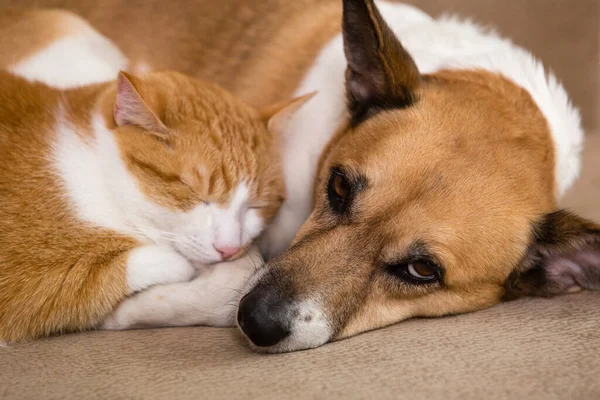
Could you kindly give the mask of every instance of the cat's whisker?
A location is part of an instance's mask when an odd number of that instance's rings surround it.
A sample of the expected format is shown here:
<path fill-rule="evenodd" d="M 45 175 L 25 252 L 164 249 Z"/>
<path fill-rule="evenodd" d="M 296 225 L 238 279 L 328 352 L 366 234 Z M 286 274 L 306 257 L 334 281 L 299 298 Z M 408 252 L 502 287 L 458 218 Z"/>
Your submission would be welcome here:
<path fill-rule="evenodd" d="M 177 240 L 173 238 L 163 237 L 160 238 L 160 239 L 165 241 L 173 243 L 177 242 Z"/>
<path fill-rule="evenodd" d="M 174 233 L 162 230 L 155 229 L 155 231 L 160 233 L 160 235 L 164 236 L 173 237 L 177 237 L 178 235 Z"/>
<path fill-rule="evenodd" d="M 257 263 L 253 257 L 252 253 L 248 253 L 250 259 L 252 263 L 254 269 L 254 273 L 260 269 L 260 266 L 257 266 Z M 261 265 L 262 267 L 262 262 Z"/>
<path fill-rule="evenodd" d="M 155 228 L 148 228 L 150 227 L 143 228 L 132 226 L 132 231 L 145 237 L 155 242 L 162 241 L 175 242 L 178 235 L 174 233 L 162 230 Z"/>

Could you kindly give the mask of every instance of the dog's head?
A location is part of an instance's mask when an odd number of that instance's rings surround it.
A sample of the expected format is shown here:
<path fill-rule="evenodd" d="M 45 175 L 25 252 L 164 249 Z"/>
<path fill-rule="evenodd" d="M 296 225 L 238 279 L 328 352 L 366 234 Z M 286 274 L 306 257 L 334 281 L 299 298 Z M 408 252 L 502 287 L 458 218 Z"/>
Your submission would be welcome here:
<path fill-rule="evenodd" d="M 251 283 L 249 293 L 240 301 L 238 324 L 253 344 L 268 351 L 287 351 L 309 348 L 416 316 L 439 316 L 483 309 L 506 299 L 527 295 L 553 295 L 581 288 L 600 288 L 600 227 L 557 208 L 553 144 L 547 122 L 528 92 L 499 75 L 483 71 L 446 71 L 424 76 L 381 17 L 372 1 L 344 1 L 344 38 L 348 67 L 346 76 L 350 124 L 333 138 L 322 156 L 315 185 L 313 212 L 297 235 L 291 248 L 278 258 L 270 261 Z"/>

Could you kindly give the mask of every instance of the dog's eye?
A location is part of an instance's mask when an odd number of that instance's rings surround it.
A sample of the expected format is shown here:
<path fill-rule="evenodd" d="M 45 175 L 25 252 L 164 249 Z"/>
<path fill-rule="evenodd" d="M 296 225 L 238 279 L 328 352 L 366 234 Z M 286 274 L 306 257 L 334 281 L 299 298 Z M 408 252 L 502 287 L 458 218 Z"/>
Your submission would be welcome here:
<path fill-rule="evenodd" d="M 339 169 L 334 168 L 331 172 L 328 184 L 328 197 L 331 208 L 337 213 L 343 213 L 347 205 L 351 192 L 351 186 L 349 181 Z"/>
<path fill-rule="evenodd" d="M 441 274 L 440 268 L 430 261 L 426 260 L 417 260 L 409 262 L 389 265 L 388 270 L 389 272 L 407 282 L 413 284 L 431 283 L 440 280 Z"/>
<path fill-rule="evenodd" d="M 343 176 L 339 175 L 335 175 L 333 179 L 333 189 L 335 192 L 336 196 L 343 199 L 346 198 L 349 193 L 350 189 L 349 185 L 345 178 Z"/>

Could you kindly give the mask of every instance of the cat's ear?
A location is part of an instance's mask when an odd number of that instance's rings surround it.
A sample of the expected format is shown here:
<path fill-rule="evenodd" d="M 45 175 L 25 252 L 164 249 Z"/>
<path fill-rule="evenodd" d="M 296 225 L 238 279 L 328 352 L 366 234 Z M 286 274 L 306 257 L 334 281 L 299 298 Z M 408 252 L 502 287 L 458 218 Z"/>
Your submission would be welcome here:
<path fill-rule="evenodd" d="M 282 137 L 291 118 L 310 100 L 318 93 L 315 91 L 305 95 L 281 102 L 268 107 L 261 111 L 261 117 L 265 122 L 269 131 L 273 133 L 278 137 Z"/>
<path fill-rule="evenodd" d="M 544 216 L 538 223 L 534 224 L 532 239 L 527 252 L 519 264 L 506 280 L 504 300 L 509 300 L 524 296 L 543 296 L 547 297 L 583 289 L 596 290 L 600 289 L 600 226 L 564 210 L 560 210 Z"/>
<path fill-rule="evenodd" d="M 165 137 L 168 133 L 168 129 L 156 114 L 152 110 L 143 98 L 136 86 L 142 85 L 136 78 L 122 71 L 120 71 L 117 81 L 117 91 L 114 109 L 114 120 L 117 126 L 121 126 L 134 125 L 142 128 L 154 134 Z"/>

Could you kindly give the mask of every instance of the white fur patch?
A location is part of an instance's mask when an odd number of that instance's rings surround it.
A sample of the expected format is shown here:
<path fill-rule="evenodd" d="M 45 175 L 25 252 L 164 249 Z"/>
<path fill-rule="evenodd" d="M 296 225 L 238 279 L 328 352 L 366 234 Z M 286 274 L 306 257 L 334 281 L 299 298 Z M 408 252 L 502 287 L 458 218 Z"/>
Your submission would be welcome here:
<path fill-rule="evenodd" d="M 144 237 L 132 227 L 154 226 L 154 221 L 148 220 L 152 216 L 167 213 L 162 208 L 147 201 L 137 184 L 122 161 L 119 148 L 111 132 L 105 127 L 101 117 L 96 115 L 93 122 L 94 138 L 93 143 L 86 143 L 82 140 L 68 120 L 63 117 L 56 129 L 57 135 L 54 157 L 55 163 L 64 183 L 66 191 L 73 204 L 79 218 L 95 225 L 140 238 Z"/>
<path fill-rule="evenodd" d="M 172 284 L 155 286 L 137 294 L 123 301 L 118 307 L 102 324 L 103 329 L 119 330 L 146 327 L 180 326 L 199 325 L 224 326 L 234 326 L 238 303 L 242 296 L 241 291 L 252 274 L 263 264 L 258 249 L 251 247 L 246 256 L 231 262 L 222 263 L 202 269 L 192 281 Z"/>
<path fill-rule="evenodd" d="M 184 257 L 170 248 L 153 245 L 139 247 L 131 251 L 127 263 L 127 283 L 131 293 L 136 292 L 157 284 L 161 284 L 181 282 L 188 282 L 194 275 L 196 270 Z"/>
<path fill-rule="evenodd" d="M 91 30 L 77 36 L 61 38 L 30 57 L 9 68 L 9 72 L 31 81 L 38 81 L 59 89 L 71 88 L 89 84 L 104 82 L 114 80 L 120 70 L 127 68 L 127 59 L 113 43 L 93 30 Z"/>
<path fill-rule="evenodd" d="M 103 169 L 107 167 L 123 172 L 121 168 L 122 164 L 118 158 L 118 150 L 114 141 L 110 141 L 105 147 L 107 160 L 103 160 L 93 146 L 83 142 L 76 132 L 74 127 L 66 119 L 62 118 L 56 129 L 56 139 L 53 156 L 55 165 L 63 181 L 64 188 L 73 205 L 78 217 L 83 220 L 99 226 L 125 233 L 133 233 L 128 227 L 127 219 L 122 210 L 115 202 L 110 194 L 110 185 L 105 176 L 108 171 Z M 123 180 L 112 183 L 126 186 L 126 195 L 136 194 L 137 190 L 128 176 L 121 176 Z M 111 164 L 117 158 L 117 164 Z"/>
<path fill-rule="evenodd" d="M 283 341 L 277 345 L 277 351 L 288 351 L 296 349 L 307 349 L 317 347 L 329 341 L 332 335 L 332 329 L 320 304 L 313 300 L 305 300 L 294 306 L 298 311 L 298 315 L 293 320 L 291 327 L 291 334 Z"/>
<path fill-rule="evenodd" d="M 243 215 L 247 210 L 247 206 L 249 198 L 249 190 L 247 185 L 242 182 L 237 186 L 227 207 L 223 208 L 217 205 L 213 205 L 213 214 L 215 219 L 214 230 L 214 243 L 216 247 L 241 247 L 242 237 L 242 226 L 239 222 L 243 219 Z"/>

